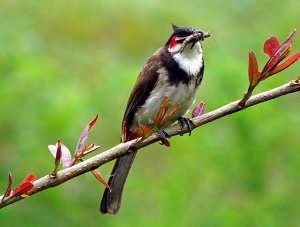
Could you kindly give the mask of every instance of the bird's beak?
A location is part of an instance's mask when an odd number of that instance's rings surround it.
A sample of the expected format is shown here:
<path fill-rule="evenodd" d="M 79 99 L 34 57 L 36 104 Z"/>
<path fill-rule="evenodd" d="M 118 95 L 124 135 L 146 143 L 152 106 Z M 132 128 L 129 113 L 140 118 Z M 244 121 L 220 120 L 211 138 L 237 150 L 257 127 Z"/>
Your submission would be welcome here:
<path fill-rule="evenodd" d="M 209 38 L 211 35 L 209 32 L 199 31 L 195 33 L 195 37 L 198 38 L 199 41 L 203 41 L 205 38 Z"/>
<path fill-rule="evenodd" d="M 202 34 L 203 40 L 204 38 L 208 38 L 212 35 L 208 32 L 202 32 Z"/>
<path fill-rule="evenodd" d="M 190 43 L 190 42 L 194 43 L 198 41 L 202 41 L 206 38 L 208 38 L 212 35 L 208 32 L 200 31 L 199 30 L 197 31 L 191 35 L 186 38 L 186 43 Z"/>
<path fill-rule="evenodd" d="M 187 42 L 185 43 L 192 43 L 191 48 L 191 50 L 198 41 L 202 41 L 206 38 L 210 37 L 210 33 L 209 32 L 199 31 L 199 30 L 197 31 L 186 39 Z"/>
<path fill-rule="evenodd" d="M 197 42 L 202 41 L 206 38 L 208 38 L 212 35 L 208 32 L 200 31 L 201 30 L 197 30 L 190 35 L 186 37 L 180 38 L 184 40 L 180 49 L 179 50 L 172 53 L 173 54 L 181 53 L 185 48 L 188 45 L 186 44 L 192 43 L 191 47 L 189 48 L 192 49 L 194 47 Z"/>

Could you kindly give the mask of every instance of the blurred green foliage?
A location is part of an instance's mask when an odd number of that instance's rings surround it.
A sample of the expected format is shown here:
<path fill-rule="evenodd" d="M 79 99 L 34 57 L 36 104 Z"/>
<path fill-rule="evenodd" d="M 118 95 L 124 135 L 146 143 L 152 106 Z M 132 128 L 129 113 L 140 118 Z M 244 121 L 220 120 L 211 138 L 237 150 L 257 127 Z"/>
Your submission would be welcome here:
<path fill-rule="evenodd" d="M 118 143 L 120 138 L 120 123 L 129 93 L 144 62 L 156 49 L 165 43 L 171 31 L 171 22 L 182 26 L 194 26 L 212 32 L 213 36 L 204 43 L 205 50 L 206 72 L 197 100 L 204 100 L 208 111 L 241 97 L 247 86 L 247 55 L 249 50 L 255 50 L 262 65 L 266 59 L 262 52 L 262 45 L 265 39 L 274 33 L 282 41 L 294 27 L 299 29 L 299 2 L 295 0 L 277 1 L 268 0 L 254 1 L 247 0 L 175 1 L 103 1 L 99 0 L 67 1 L 1 0 L 0 5 L 0 165 L 1 192 L 5 190 L 8 172 L 12 171 L 15 186 L 29 171 L 40 177 L 48 173 L 53 167 L 53 160 L 46 146 L 55 142 L 58 137 L 70 148 L 74 148 L 78 137 L 85 124 L 98 112 L 100 118 L 89 140 L 102 146 L 101 151 Z M 177 137 L 171 140 L 172 146 L 168 149 L 157 144 L 148 147 L 139 154 L 127 183 L 122 208 L 117 216 L 104 216 L 99 214 L 98 207 L 103 188 L 89 173 L 56 188 L 45 191 L 0 211 L 0 226 L 142 226 L 260 226 L 269 227 L 300 225 L 299 172 L 300 167 L 299 112 L 299 94 L 294 94 L 260 105 L 209 124 L 195 131 L 192 136 Z M 293 67 L 260 85 L 256 92 L 269 89 L 295 78 L 299 75 L 300 66 L 297 62 Z M 105 177 L 109 177 L 112 163 L 99 168 Z M 294 49 L 300 49 L 300 36 L 294 43 Z"/>

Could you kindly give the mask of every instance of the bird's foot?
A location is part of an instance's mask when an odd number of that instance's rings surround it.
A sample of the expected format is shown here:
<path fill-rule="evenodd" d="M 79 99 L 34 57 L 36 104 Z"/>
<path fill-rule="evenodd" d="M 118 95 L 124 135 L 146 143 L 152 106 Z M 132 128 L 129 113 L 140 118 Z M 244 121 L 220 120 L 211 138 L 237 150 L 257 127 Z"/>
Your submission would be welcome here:
<path fill-rule="evenodd" d="M 186 127 L 189 133 L 189 137 L 190 136 L 192 131 L 195 126 L 192 121 L 188 118 L 183 117 L 179 117 L 178 120 L 181 126 L 182 131 L 185 127 Z M 184 134 L 182 133 L 179 135 L 181 136 Z"/>
<path fill-rule="evenodd" d="M 160 130 L 157 134 L 159 137 L 161 141 L 161 143 L 159 144 L 164 145 L 169 147 L 170 145 L 170 141 L 169 143 L 168 138 L 170 138 L 170 137 L 166 131 L 164 130 Z"/>

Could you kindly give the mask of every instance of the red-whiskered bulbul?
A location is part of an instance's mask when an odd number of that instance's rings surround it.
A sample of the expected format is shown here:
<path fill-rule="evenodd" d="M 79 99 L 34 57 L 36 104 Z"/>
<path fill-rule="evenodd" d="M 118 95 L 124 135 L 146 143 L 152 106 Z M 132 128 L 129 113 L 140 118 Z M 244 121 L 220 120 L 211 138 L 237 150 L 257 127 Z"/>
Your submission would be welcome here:
<path fill-rule="evenodd" d="M 194 99 L 196 91 L 202 81 L 204 70 L 203 54 L 201 42 L 211 34 L 197 29 L 178 27 L 173 24 L 173 32 L 166 44 L 152 55 L 148 60 L 141 71 L 129 98 L 126 110 L 123 119 L 122 129 L 123 137 L 123 142 L 136 138 L 143 135 L 142 125 L 152 129 L 157 114 L 161 107 L 162 101 L 166 96 L 168 99 L 168 111 L 172 111 L 176 105 L 176 111 L 164 126 L 168 126 L 178 120 L 190 130 L 193 126 L 190 120 L 182 117 L 191 105 Z M 111 192 L 106 188 L 101 202 L 100 209 L 102 213 L 115 214 L 119 210 L 123 188 L 131 166 L 137 152 L 136 150 L 132 150 L 117 159 L 108 182 Z"/>

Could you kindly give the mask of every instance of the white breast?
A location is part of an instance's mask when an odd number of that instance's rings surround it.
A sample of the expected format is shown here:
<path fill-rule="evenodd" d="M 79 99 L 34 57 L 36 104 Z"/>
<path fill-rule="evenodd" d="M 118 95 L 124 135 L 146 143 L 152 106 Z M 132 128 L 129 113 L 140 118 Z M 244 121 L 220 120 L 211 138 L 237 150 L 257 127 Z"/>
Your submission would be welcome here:
<path fill-rule="evenodd" d="M 171 124 L 177 120 L 180 116 L 184 115 L 192 103 L 193 102 L 196 90 L 196 79 L 192 79 L 189 84 L 180 83 L 177 85 L 170 84 L 168 80 L 167 71 L 163 68 L 158 71 L 159 75 L 158 81 L 155 87 L 150 94 L 149 98 L 147 100 L 144 105 L 139 108 L 134 117 L 133 128 L 138 128 L 138 125 L 142 124 L 151 127 L 161 106 L 162 100 L 167 96 L 169 103 L 167 115 L 177 104 L 178 106 L 178 110 L 173 116 L 169 124 Z"/>

